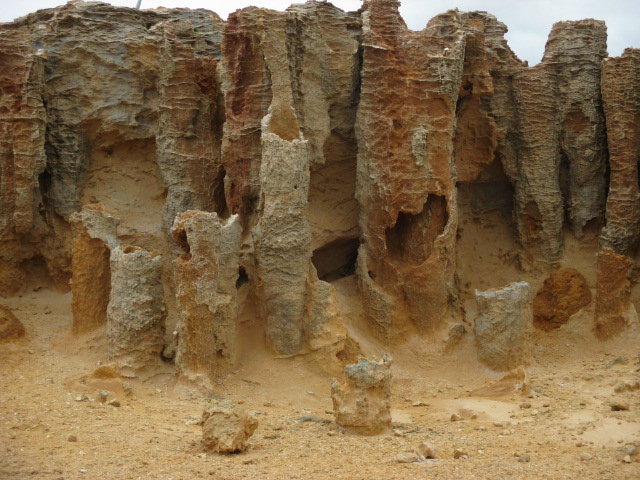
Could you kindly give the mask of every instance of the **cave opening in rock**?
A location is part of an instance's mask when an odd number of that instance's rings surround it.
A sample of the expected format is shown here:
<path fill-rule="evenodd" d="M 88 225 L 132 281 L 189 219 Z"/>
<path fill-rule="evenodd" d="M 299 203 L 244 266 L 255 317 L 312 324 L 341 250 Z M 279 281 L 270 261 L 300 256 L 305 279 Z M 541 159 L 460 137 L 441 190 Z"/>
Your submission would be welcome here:
<path fill-rule="evenodd" d="M 331 282 L 355 274 L 359 242 L 358 238 L 349 238 L 334 241 L 313 251 L 312 260 L 313 264 L 317 271 L 318 278 L 324 281 Z"/>
<path fill-rule="evenodd" d="M 387 228 L 385 232 L 387 249 L 391 258 L 396 261 L 417 265 L 422 263 L 428 259 L 432 252 L 433 244 L 437 237 L 443 233 L 448 221 L 447 203 L 444 196 L 433 194 L 429 194 L 422 210 L 416 214 L 399 211 L 395 224 L 391 227 Z"/>
<path fill-rule="evenodd" d="M 238 289 L 243 285 L 247 284 L 249 282 L 249 278 L 246 270 L 244 266 L 240 266 L 238 270 L 238 277 L 236 281 L 236 288 Z"/>

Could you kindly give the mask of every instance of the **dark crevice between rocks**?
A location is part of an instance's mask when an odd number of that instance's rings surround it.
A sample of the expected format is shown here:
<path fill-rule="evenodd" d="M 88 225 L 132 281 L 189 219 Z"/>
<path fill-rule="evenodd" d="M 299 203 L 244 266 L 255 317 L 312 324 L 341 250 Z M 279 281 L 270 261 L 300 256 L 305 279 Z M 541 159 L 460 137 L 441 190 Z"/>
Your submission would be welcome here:
<path fill-rule="evenodd" d="M 350 238 L 337 240 L 314 251 L 312 257 L 312 262 L 317 271 L 318 278 L 329 283 L 355 274 L 359 242 L 358 238 Z"/>
<path fill-rule="evenodd" d="M 214 210 L 221 219 L 225 219 L 229 218 L 230 214 L 225 194 L 225 185 L 226 171 L 224 166 L 220 166 L 213 187 L 213 202 Z"/>
<path fill-rule="evenodd" d="M 437 237 L 443 233 L 448 221 L 447 202 L 444 196 L 433 194 L 429 194 L 422 210 L 416 214 L 399 211 L 395 224 L 391 227 L 387 228 L 385 232 L 387 249 L 392 260 L 413 265 L 418 265 L 425 262 L 432 253 L 433 244 Z"/>
<path fill-rule="evenodd" d="M 236 281 L 236 288 L 238 289 L 243 285 L 249 283 L 249 277 L 245 268 L 246 267 L 240 266 L 238 272 L 238 277 Z"/>

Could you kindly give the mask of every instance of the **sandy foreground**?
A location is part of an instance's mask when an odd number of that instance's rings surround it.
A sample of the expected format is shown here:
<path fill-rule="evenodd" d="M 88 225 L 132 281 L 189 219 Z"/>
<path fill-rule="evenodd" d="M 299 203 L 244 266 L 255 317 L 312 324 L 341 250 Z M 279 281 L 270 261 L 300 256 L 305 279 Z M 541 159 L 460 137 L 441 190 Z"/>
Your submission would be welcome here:
<path fill-rule="evenodd" d="M 186 388 L 175 388 L 171 364 L 145 379 L 112 377 L 96 370 L 106 356 L 101 335 L 75 340 L 69 333 L 71 296 L 45 287 L 21 296 L 2 301 L 25 323 L 27 337 L 0 347 L 0 478 L 80 479 L 85 478 L 130 479 L 405 479 L 409 478 L 482 479 L 548 478 L 553 479 L 640 479 L 640 390 L 614 391 L 619 384 L 632 385 L 640 379 L 639 335 L 636 329 L 610 343 L 595 342 L 588 328 L 593 306 L 583 311 L 564 327 L 552 334 L 536 332 L 535 364 L 526 369 L 529 393 L 517 394 L 508 386 L 505 394 L 490 389 L 481 396 L 470 393 L 503 376 L 478 365 L 472 340 L 466 339 L 449 355 L 430 353 L 430 345 L 415 340 L 393 349 L 393 432 L 371 438 L 344 434 L 333 422 L 329 374 L 303 358 L 277 359 L 255 347 L 260 326 L 248 321 L 242 325 L 245 347 L 239 368 L 220 378 L 215 392 L 241 404 L 258 418 L 260 424 L 244 454 L 222 455 L 204 452 L 201 442 L 201 428 L 197 423 L 207 398 Z M 407 464 L 416 448 L 425 441 L 436 448 L 436 458 Z M 99 391 L 106 391 L 120 402 L 120 408 L 99 402 Z M 383 346 L 360 339 L 363 352 L 383 351 Z M 354 278 L 345 278 L 341 292 L 355 288 Z M 452 414 L 462 419 L 452 422 Z"/>

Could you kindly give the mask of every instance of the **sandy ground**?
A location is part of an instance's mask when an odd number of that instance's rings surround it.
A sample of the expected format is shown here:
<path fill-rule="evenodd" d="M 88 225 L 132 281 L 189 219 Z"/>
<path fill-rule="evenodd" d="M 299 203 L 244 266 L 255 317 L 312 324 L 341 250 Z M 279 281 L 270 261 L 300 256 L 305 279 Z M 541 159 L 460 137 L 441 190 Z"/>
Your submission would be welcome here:
<path fill-rule="evenodd" d="M 170 365 L 148 380 L 92 377 L 105 355 L 102 338 L 74 340 L 70 335 L 70 295 L 43 288 L 20 297 L 2 300 L 26 324 L 27 338 L 0 346 L 0 478 L 69 479 L 103 478 L 110 479 L 399 479 L 422 478 L 461 479 L 508 479 L 531 478 L 568 479 L 640 479 L 640 454 L 632 455 L 634 446 L 640 447 L 640 390 L 615 393 L 614 386 L 640 380 L 640 343 L 637 329 L 611 343 L 595 342 L 589 329 L 594 307 L 584 310 L 557 332 L 536 335 L 535 364 L 526 369 L 530 393 L 490 397 L 471 396 L 470 392 L 502 377 L 478 364 L 471 339 L 466 339 L 449 355 L 443 355 L 433 346 L 416 339 L 393 350 L 393 431 L 382 436 L 362 437 L 345 434 L 333 423 L 297 421 L 306 414 L 331 420 L 330 377 L 302 358 L 276 360 L 260 349 L 245 349 L 240 367 L 219 380 L 215 393 L 229 398 L 254 413 L 260 423 L 245 453 L 229 455 L 207 454 L 201 446 L 201 428 L 197 423 L 207 399 L 192 391 L 174 388 Z M 430 442 L 437 450 L 436 458 L 417 463 L 398 463 L 423 442 Z M 98 401 L 98 391 L 107 390 L 122 403 L 117 408 Z M 383 350 L 373 340 L 359 339 L 365 354 Z M 258 328 L 250 323 L 243 326 L 245 336 L 255 336 Z M 610 402 L 627 403 L 629 410 L 613 411 Z M 355 283 L 348 277 L 340 291 L 347 292 Z M 466 458 L 453 459 L 454 449 L 463 450 Z M 452 414 L 458 414 L 463 420 L 451 421 Z M 357 337 L 358 324 L 349 327 Z"/>

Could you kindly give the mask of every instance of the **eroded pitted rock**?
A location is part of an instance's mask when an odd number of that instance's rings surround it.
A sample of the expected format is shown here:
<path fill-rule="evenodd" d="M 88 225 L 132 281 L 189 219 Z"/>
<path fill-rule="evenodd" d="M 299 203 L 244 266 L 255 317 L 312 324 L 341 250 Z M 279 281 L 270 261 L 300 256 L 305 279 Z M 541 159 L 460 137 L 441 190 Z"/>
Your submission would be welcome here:
<path fill-rule="evenodd" d="M 232 453 L 242 451 L 247 448 L 247 442 L 258 426 L 258 421 L 239 406 L 227 399 L 214 399 L 206 406 L 200 421 L 203 426 L 203 443 L 206 449 L 220 453 Z"/>
<path fill-rule="evenodd" d="M 600 84 L 600 69 L 606 54 L 606 27 L 603 21 L 582 20 L 573 22 L 559 22 L 554 25 L 545 49 L 545 54 L 541 63 L 532 68 L 522 70 L 514 77 L 515 97 L 519 121 L 519 165 L 515 187 L 515 204 L 518 233 L 528 265 L 553 266 L 560 258 L 563 246 L 564 208 L 568 210 L 570 223 L 576 236 L 581 237 L 584 226 L 592 220 L 603 222 L 606 181 L 604 176 L 606 153 Z"/>
<path fill-rule="evenodd" d="M 521 365 L 526 365 L 532 362 L 532 314 L 530 294 L 530 285 L 526 282 L 517 282 L 500 289 L 493 289 L 485 291 L 475 291 L 478 312 L 476 317 L 474 330 L 476 338 L 476 343 L 479 359 L 488 366 L 496 370 L 509 370 Z"/>
<path fill-rule="evenodd" d="M 640 187 L 638 166 L 640 162 L 640 130 L 637 125 L 640 114 L 640 49 L 625 49 L 621 57 L 609 58 L 604 62 L 602 72 L 602 93 L 606 118 L 610 173 L 610 182 L 606 207 L 606 226 L 603 230 L 601 239 L 604 245 L 611 248 L 618 254 L 627 254 L 633 246 L 637 244 L 640 234 Z"/>
<path fill-rule="evenodd" d="M 465 37 L 460 12 L 453 10 L 432 19 L 425 30 L 416 33 L 407 29 L 398 12 L 399 2 L 387 0 L 366 0 L 362 14 L 363 30 L 363 57 L 360 100 L 356 124 L 358 151 L 357 197 L 360 207 L 361 244 L 358 253 L 357 268 L 360 290 L 368 307 L 366 313 L 372 327 L 382 339 L 391 340 L 405 334 L 411 325 L 423 332 L 431 332 L 443 326 L 452 315 L 450 297 L 454 295 L 453 276 L 455 269 L 455 239 L 458 219 L 454 172 L 453 143 L 455 128 L 455 113 L 463 67 Z"/>
<path fill-rule="evenodd" d="M 112 249 L 110 259 L 111 281 L 111 292 L 107 310 L 107 335 L 110 357 L 123 369 L 134 373 L 147 367 L 159 365 L 164 343 L 164 339 L 166 311 L 161 280 L 162 272 L 162 257 L 155 252 L 148 252 L 138 247 L 126 246 Z"/>
<path fill-rule="evenodd" d="M 200 377 L 205 384 L 210 386 L 209 380 L 221 369 L 233 365 L 237 348 L 237 324 L 238 304 L 236 282 L 238 278 L 241 227 L 238 216 L 234 215 L 225 221 L 220 219 L 215 212 L 187 211 L 179 215 L 174 222 L 173 236 L 186 253 L 173 261 L 177 300 L 181 308 L 181 319 L 178 325 L 178 342 L 176 354 L 176 364 L 181 378 L 197 381 Z"/>
<path fill-rule="evenodd" d="M 381 361 L 369 360 L 362 358 L 355 364 L 347 365 L 344 369 L 344 382 L 340 384 L 334 379 L 332 380 L 331 393 L 336 423 L 348 431 L 359 434 L 370 435 L 381 433 L 389 430 L 391 426 L 390 399 L 391 381 L 392 377 L 390 368 L 392 361 L 390 355 L 384 354 Z"/>
<path fill-rule="evenodd" d="M 107 213 L 102 204 L 90 204 L 70 216 L 70 220 L 73 226 L 74 236 L 72 263 L 72 309 L 73 319 L 72 330 L 75 335 L 89 332 L 106 323 L 107 317 L 107 306 L 109 302 L 111 287 L 110 254 L 112 248 L 116 248 L 118 244 L 116 231 L 119 220 Z"/>
<path fill-rule="evenodd" d="M 0 245 L 0 296 L 14 295 L 25 287 L 26 277 L 21 263 L 37 254 L 39 249 L 36 242 L 27 242 L 28 234 L 38 232 L 34 237 L 41 236 L 46 229 L 39 220 L 37 208 L 40 201 L 38 179 L 44 170 L 46 161 L 45 144 L 46 114 L 42 99 L 42 92 L 44 80 L 44 67 L 43 58 L 31 44 L 27 31 L 14 24 L 4 24 L 5 28 L 0 29 L 0 123 Z"/>
<path fill-rule="evenodd" d="M 538 291 L 533 302 L 533 325 L 542 330 L 552 330 L 560 327 L 569 321 L 570 317 L 584 307 L 590 304 L 592 299 L 591 292 L 583 275 L 575 269 L 566 268 L 558 270 L 545 280 L 543 287 Z"/>
<path fill-rule="evenodd" d="M 616 254 L 611 248 L 605 247 L 598 253 L 597 264 L 596 305 L 594 332 L 599 339 L 606 340 L 622 332 L 626 327 L 637 323 L 638 317 L 635 307 L 631 300 L 631 286 L 630 277 L 634 262 L 628 256 Z"/>

